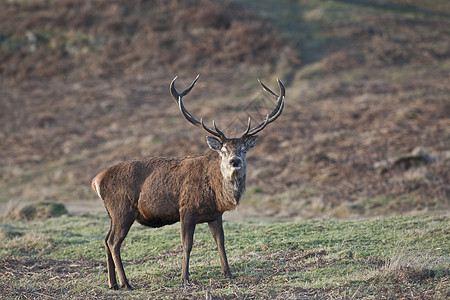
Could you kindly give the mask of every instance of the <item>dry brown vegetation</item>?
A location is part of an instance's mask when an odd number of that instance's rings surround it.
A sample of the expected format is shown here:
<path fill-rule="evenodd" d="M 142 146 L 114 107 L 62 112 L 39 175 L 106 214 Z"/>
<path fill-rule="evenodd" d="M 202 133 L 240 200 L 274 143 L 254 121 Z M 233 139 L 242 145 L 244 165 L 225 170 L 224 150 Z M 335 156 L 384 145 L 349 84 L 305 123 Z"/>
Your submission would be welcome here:
<path fill-rule="evenodd" d="M 13 220 L 17 221 L 24 220 L 28 221 L 31 220 L 40 220 L 49 218 L 58 217 L 65 214 L 69 214 L 64 204 L 52 202 L 35 202 L 31 203 L 25 202 L 14 202 L 10 201 L 7 206 L 6 206 L 2 216 L 2 220 Z"/>
<path fill-rule="evenodd" d="M 174 75 L 180 75 L 179 86 L 185 85 L 201 72 L 200 83 L 185 102 L 189 109 L 210 122 L 215 119 L 232 134 L 243 129 L 247 115 L 261 119 L 269 106 L 255 80 L 259 76 L 271 87 L 275 85 L 275 78 L 280 77 L 288 84 L 286 110 L 276 125 L 264 132 L 261 143 L 250 153 L 247 201 L 243 201 L 242 213 L 291 218 L 330 215 L 335 217 L 368 216 L 412 212 L 445 211 L 449 208 L 450 183 L 450 82 L 448 74 L 450 63 L 450 21 L 446 12 L 398 4 L 390 6 L 382 1 L 366 1 L 360 4 L 347 1 L 316 7 L 306 0 L 282 4 L 266 1 L 273 17 L 262 17 L 233 2 L 203 1 L 56 1 L 34 0 L 30 1 L 1 1 L 0 6 L 0 71 L 2 75 L 0 110 L 0 200 L 7 201 L 95 199 L 88 182 L 98 171 L 119 161 L 149 155 L 186 155 L 208 151 L 201 132 L 187 125 L 170 99 L 167 86 Z"/>
<path fill-rule="evenodd" d="M 60 81 L 65 80 L 72 81 L 113 78 L 134 77 L 138 74 L 149 73 L 160 75 L 183 71 L 188 74 L 192 70 L 199 70 L 221 66 L 230 67 L 240 63 L 254 64 L 273 63 L 278 57 L 278 50 L 285 44 L 281 38 L 276 37 L 274 29 L 236 5 L 207 0 L 195 1 L 127 1 L 123 0 L 107 1 L 78 1 L 72 0 L 58 1 L 35 0 L 22 2 L 6 1 L 1 4 L 2 23 L 0 27 L 3 38 L 0 70 L 6 82 L 17 83 L 32 79 Z"/>

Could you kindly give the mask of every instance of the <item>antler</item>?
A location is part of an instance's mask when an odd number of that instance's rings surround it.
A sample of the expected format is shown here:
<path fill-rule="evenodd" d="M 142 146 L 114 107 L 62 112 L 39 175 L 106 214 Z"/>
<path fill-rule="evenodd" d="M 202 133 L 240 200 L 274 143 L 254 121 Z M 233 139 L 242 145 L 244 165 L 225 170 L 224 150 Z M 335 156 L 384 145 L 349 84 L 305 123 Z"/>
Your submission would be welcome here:
<path fill-rule="evenodd" d="M 280 79 L 277 79 L 280 90 L 280 96 L 277 95 L 273 92 L 258 79 L 258 81 L 262 86 L 264 90 L 277 100 L 276 106 L 273 111 L 268 114 L 267 115 L 264 121 L 260 123 L 251 129 L 251 120 L 249 116 L 248 121 L 248 125 L 246 131 L 242 134 L 241 138 L 245 138 L 256 134 L 261 131 L 269 124 L 276 120 L 281 114 L 283 110 L 285 102 L 285 89 L 284 85 Z"/>
<path fill-rule="evenodd" d="M 183 115 L 188 121 L 194 125 L 219 138 L 223 141 L 227 139 L 222 131 L 218 129 L 213 119 L 213 125 L 215 130 L 210 129 L 204 124 L 203 119 L 199 121 L 194 118 L 185 108 L 182 101 L 182 97 L 188 94 L 192 89 L 195 85 L 200 75 L 198 75 L 189 87 L 181 93 L 178 93 L 175 88 L 175 82 L 178 76 L 173 79 L 170 85 L 170 91 L 175 101 L 178 105 L 180 110 Z"/>

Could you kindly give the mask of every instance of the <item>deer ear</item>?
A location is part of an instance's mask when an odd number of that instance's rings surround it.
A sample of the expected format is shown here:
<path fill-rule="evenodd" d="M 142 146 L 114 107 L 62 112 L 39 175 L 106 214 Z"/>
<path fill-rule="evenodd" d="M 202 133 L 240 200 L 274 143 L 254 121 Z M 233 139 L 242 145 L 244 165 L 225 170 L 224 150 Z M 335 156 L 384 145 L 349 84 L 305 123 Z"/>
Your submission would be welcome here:
<path fill-rule="evenodd" d="M 206 138 L 208 146 L 213 150 L 218 151 L 222 148 L 222 142 L 215 138 L 210 136 L 207 136 Z"/>
<path fill-rule="evenodd" d="M 254 135 L 256 136 L 251 136 L 246 139 L 245 143 L 245 147 L 249 150 L 255 146 L 258 139 L 258 136 Z"/>

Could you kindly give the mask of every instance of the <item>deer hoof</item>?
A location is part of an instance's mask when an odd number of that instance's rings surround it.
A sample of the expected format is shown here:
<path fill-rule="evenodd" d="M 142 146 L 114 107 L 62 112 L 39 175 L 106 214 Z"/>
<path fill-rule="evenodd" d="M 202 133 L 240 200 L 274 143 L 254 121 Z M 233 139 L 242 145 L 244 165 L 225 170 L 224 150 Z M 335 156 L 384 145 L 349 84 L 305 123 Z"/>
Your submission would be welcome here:
<path fill-rule="evenodd" d="M 183 279 L 182 282 L 182 284 L 184 287 L 191 286 L 191 284 L 189 280 L 190 279 Z"/>

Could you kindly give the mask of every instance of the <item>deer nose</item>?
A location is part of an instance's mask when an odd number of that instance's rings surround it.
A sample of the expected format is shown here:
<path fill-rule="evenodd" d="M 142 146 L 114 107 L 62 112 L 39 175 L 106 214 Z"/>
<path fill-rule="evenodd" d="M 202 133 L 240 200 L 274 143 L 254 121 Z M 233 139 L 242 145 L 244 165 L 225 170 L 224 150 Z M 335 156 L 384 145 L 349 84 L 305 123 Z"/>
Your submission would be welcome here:
<path fill-rule="evenodd" d="M 236 157 L 231 159 L 230 159 L 229 163 L 231 167 L 236 168 L 237 168 L 241 167 L 242 161 L 240 158 Z"/>

